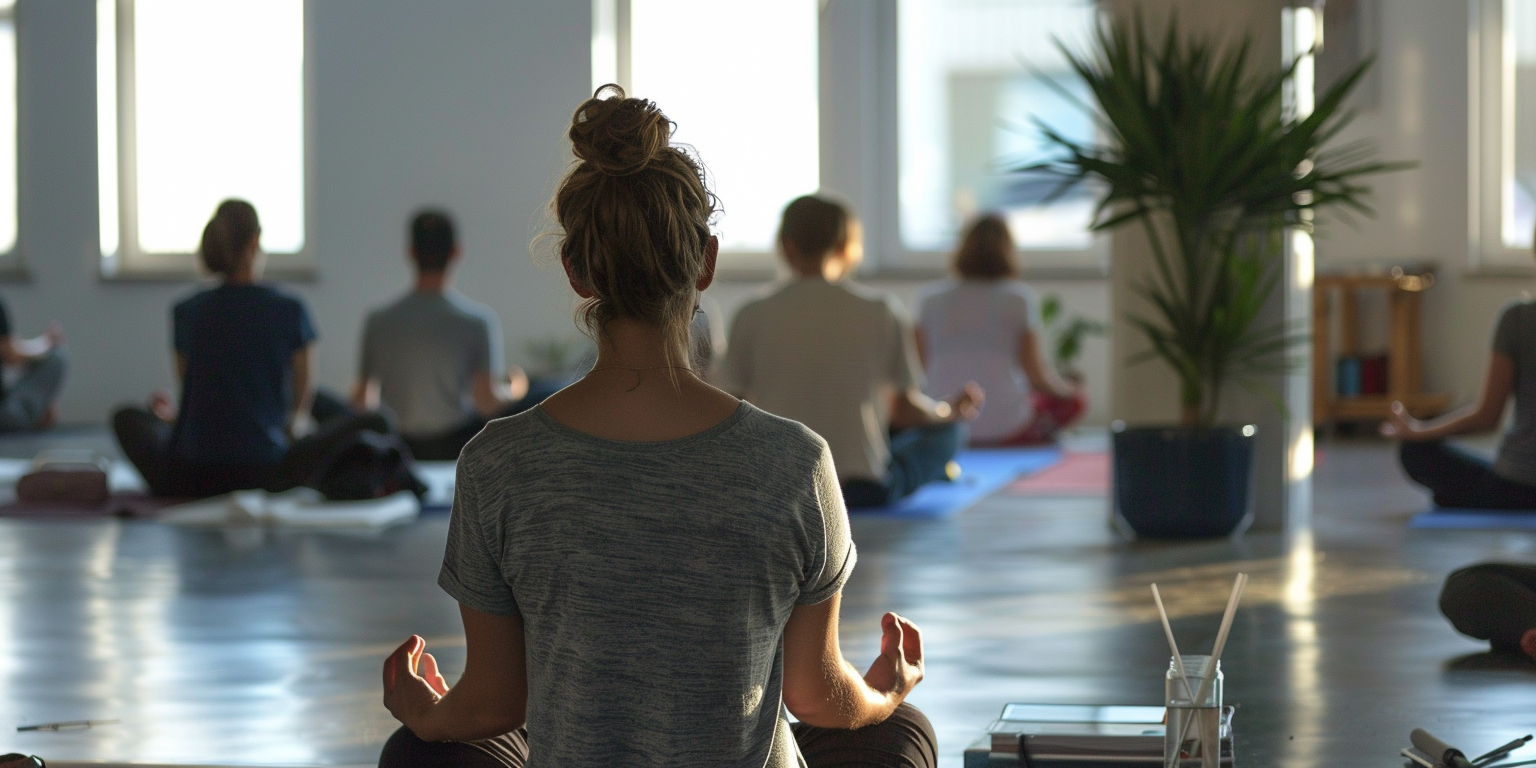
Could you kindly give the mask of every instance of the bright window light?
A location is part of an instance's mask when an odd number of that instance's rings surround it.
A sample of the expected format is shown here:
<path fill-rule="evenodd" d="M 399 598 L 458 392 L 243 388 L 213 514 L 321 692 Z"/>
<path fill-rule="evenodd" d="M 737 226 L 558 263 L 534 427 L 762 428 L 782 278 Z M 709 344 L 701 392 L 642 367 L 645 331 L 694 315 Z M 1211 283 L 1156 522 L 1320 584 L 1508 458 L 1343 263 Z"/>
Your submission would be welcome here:
<path fill-rule="evenodd" d="M 964 221 L 981 212 L 998 211 L 1008 217 L 1015 240 L 1022 249 L 1081 250 L 1091 246 L 1092 193 L 1084 188 L 1048 203 L 1043 200 L 1056 188 L 1053 181 L 1007 173 L 1006 169 L 1048 158 L 1048 150 L 1034 121 L 1038 118 L 1070 138 L 1094 139 L 1094 123 L 1081 107 L 1051 88 L 1050 79 L 1066 87 L 1080 103 L 1091 104 L 1091 96 L 1070 72 L 1054 41 L 1060 39 L 1082 51 L 1098 19 L 1093 0 L 899 0 L 899 185 L 902 239 L 908 248 L 921 251 L 950 250 Z"/>
<path fill-rule="evenodd" d="M 1528 250 L 1533 244 L 1533 230 L 1536 226 L 1536 0 L 1504 0 L 1505 124 L 1504 138 L 1506 145 L 1502 178 L 1502 240 L 1506 248 Z"/>
<path fill-rule="evenodd" d="M 722 2 L 718 0 L 630 0 L 630 69 L 633 95 L 654 100 L 678 126 L 675 141 L 693 146 L 702 159 L 725 209 L 717 225 L 723 251 L 771 252 L 781 210 L 794 197 L 814 192 L 819 186 L 818 94 L 818 0 L 777 0 L 773 2 Z"/>
<path fill-rule="evenodd" d="M 97 0 L 97 135 L 99 196 L 98 200 L 100 251 L 103 256 L 114 256 L 118 254 L 120 232 L 119 203 L 117 64 L 117 0 Z"/>
<path fill-rule="evenodd" d="M 236 196 L 251 201 L 262 216 L 264 249 L 276 253 L 298 252 L 304 247 L 304 79 L 303 0 L 134 0 L 133 77 L 136 229 L 139 249 L 146 253 L 187 253 L 195 251 L 203 226 L 220 200 Z"/>
<path fill-rule="evenodd" d="M 11 3 L 0 3 L 0 254 L 14 251 L 17 240 L 17 141 L 16 36 Z"/>

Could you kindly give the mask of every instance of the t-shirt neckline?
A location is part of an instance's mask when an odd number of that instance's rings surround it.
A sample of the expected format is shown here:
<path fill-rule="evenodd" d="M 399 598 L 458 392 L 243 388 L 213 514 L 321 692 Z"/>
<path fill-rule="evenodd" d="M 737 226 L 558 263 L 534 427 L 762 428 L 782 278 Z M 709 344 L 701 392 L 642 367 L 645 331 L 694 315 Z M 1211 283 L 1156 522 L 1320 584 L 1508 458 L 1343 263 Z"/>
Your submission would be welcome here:
<path fill-rule="evenodd" d="M 741 401 L 733 413 L 714 425 L 701 431 L 681 437 L 662 441 L 626 441 L 603 438 L 578 430 L 559 421 L 547 414 L 541 406 L 536 406 L 531 410 L 540 423 L 547 429 L 561 436 L 609 449 L 637 451 L 670 450 L 709 440 L 731 429 L 754 409 L 747 401 Z"/>

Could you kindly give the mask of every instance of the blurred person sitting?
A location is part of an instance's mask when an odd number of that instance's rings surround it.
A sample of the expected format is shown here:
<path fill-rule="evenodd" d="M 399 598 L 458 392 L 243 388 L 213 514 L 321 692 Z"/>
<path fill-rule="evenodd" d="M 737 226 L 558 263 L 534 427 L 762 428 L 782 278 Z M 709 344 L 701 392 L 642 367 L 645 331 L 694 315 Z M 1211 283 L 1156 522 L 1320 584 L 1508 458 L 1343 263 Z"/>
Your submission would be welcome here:
<path fill-rule="evenodd" d="M 1005 220 L 998 214 L 985 214 L 969 225 L 951 262 L 956 278 L 927 286 L 918 293 L 917 349 L 925 367 L 928 394 L 954 391 L 972 380 L 982 385 L 987 400 L 970 428 L 970 445 L 983 446 L 1027 445 L 1048 442 L 1079 418 L 1087 405 L 1080 386 L 1059 376 L 1043 355 L 1041 304 L 1034 289 L 1017 278 L 1013 239 Z"/>
<path fill-rule="evenodd" d="M 904 498 L 926 483 L 949 476 L 949 465 L 964 440 L 964 424 L 976 415 L 985 394 L 975 383 L 962 383 L 948 402 L 935 400 L 921 393 L 922 376 L 910 323 L 894 296 L 854 284 L 848 279 L 863 259 L 861 224 L 843 204 L 822 196 L 804 196 L 789 203 L 783 214 L 778 244 L 795 277 L 772 293 L 742 306 L 732 326 L 721 378 L 724 387 L 769 412 L 803 423 L 828 441 L 848 506 L 881 506 Z"/>
<path fill-rule="evenodd" d="M 453 221 L 446 212 L 428 209 L 419 212 L 411 219 L 409 257 L 415 271 L 413 287 L 404 297 L 369 314 L 363 331 L 358 378 L 351 393 L 351 407 L 363 413 L 383 406 L 391 414 L 414 457 L 420 460 L 453 460 L 489 420 L 522 412 L 554 392 L 555 386 L 533 386 L 520 368 L 505 366 L 500 320 L 491 308 L 471 300 L 451 288 L 452 273 L 462 256 Z M 323 421 L 329 414 L 315 413 Z"/>

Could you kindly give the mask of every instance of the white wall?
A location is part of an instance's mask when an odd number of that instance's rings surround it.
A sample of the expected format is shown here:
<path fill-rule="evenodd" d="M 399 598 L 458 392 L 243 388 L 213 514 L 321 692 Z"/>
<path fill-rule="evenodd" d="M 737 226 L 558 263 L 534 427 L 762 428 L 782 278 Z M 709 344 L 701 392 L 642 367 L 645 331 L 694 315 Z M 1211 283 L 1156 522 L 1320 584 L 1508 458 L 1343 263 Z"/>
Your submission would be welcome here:
<path fill-rule="evenodd" d="M 527 243 L 541 229 L 544 206 L 569 154 L 562 133 L 573 109 L 590 91 L 589 3 L 481 0 L 423 3 L 406 0 L 325 0 L 306 4 L 314 45 L 317 196 L 310 233 L 321 272 L 317 280 L 292 287 L 307 299 L 321 333 L 319 381 L 340 388 L 350 381 L 362 316 L 366 309 L 401 291 L 408 276 L 403 249 L 406 217 L 419 204 L 445 205 L 457 215 L 467 254 L 459 283 L 464 292 L 500 312 L 513 360 L 523 357 L 523 340 L 555 334 L 576 337 L 558 268 L 532 264 Z M 70 341 L 73 365 L 61 405 L 64 422 L 101 422 L 114 403 L 141 400 L 152 388 L 170 386 L 168 306 L 196 286 L 189 282 L 104 282 L 98 276 L 95 149 L 94 0 L 22 0 L 19 10 L 20 62 L 21 246 L 33 277 L 27 282 L 0 285 L 18 331 L 31 334 L 55 317 L 63 322 Z"/>

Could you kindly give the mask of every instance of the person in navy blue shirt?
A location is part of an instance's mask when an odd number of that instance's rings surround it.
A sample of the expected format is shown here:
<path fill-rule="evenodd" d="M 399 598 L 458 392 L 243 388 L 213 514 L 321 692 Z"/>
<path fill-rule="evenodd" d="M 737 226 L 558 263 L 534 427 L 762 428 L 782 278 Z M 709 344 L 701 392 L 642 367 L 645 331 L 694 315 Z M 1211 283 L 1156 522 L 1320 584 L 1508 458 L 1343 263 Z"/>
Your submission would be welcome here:
<path fill-rule="evenodd" d="M 121 448 L 142 474 L 155 496 L 200 497 L 253 488 L 281 491 L 304 483 L 335 446 L 359 429 L 390 432 L 390 424 L 379 414 L 358 414 L 326 423 L 319 431 L 295 442 L 299 416 L 308 409 L 315 329 L 302 300 L 259 281 L 263 258 L 259 243 L 260 223 L 253 205 L 240 199 L 223 201 L 204 230 L 199 254 L 206 269 L 220 276 L 219 286 L 199 292 L 175 305 L 172 312 L 175 367 L 182 388 L 179 407 L 172 406 L 169 396 L 158 392 L 148 408 L 126 407 L 115 412 L 112 423 Z"/>

